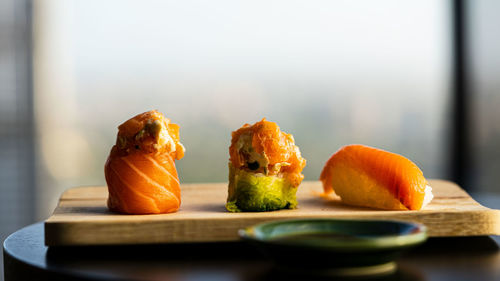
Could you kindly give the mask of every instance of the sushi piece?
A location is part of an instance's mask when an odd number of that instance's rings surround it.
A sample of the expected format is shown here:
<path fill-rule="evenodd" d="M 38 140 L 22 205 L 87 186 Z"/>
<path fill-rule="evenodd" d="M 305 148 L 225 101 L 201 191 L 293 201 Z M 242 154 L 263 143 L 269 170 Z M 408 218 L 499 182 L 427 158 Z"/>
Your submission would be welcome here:
<path fill-rule="evenodd" d="M 130 214 L 153 214 L 174 212 L 179 209 L 181 202 L 180 185 L 174 161 L 181 159 L 184 155 L 185 149 L 179 140 L 179 126 L 172 123 L 155 109 L 135 116 L 119 126 L 116 143 L 112 148 L 105 165 L 105 176 L 108 187 L 109 195 L 107 203 L 109 209 L 116 212 Z"/>
<path fill-rule="evenodd" d="M 411 161 L 401 155 L 362 145 L 348 145 L 343 147 L 330 157 L 325 165 L 320 176 L 326 194 L 335 192 L 345 204 L 392 210 L 419 210 L 425 207 L 433 198 L 432 189 L 428 184 L 421 170 Z"/>
<path fill-rule="evenodd" d="M 246 124 L 232 133 L 232 138 L 230 147 L 228 196 L 226 205 L 226 209 L 231 212 L 250 211 L 269 211 L 281 209 L 292 209 L 297 207 L 296 192 L 298 187 L 304 177 L 301 173 L 306 164 L 306 160 L 302 158 L 299 149 L 294 143 L 293 135 L 282 132 L 276 123 L 267 121 L 264 119 L 252 125 Z"/>

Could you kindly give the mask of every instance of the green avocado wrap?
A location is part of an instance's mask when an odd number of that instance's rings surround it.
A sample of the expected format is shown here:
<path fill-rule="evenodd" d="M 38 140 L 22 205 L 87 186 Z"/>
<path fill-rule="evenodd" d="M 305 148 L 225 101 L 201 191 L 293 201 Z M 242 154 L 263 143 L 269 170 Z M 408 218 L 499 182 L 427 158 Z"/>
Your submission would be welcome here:
<path fill-rule="evenodd" d="M 287 179 L 276 176 L 266 176 L 260 173 L 251 173 L 244 170 L 237 170 L 229 163 L 230 177 L 228 199 L 226 205 L 226 209 L 231 212 L 252 211 L 270 211 L 282 209 L 291 209 L 296 208 L 297 204 L 296 193 L 297 188 L 292 186 Z"/>

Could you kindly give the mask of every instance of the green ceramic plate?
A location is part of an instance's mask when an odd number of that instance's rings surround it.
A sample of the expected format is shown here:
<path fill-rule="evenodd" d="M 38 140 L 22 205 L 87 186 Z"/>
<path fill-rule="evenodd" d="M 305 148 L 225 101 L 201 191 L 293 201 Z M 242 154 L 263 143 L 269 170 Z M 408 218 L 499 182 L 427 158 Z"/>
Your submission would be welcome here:
<path fill-rule="evenodd" d="M 355 275 L 362 275 L 383 274 L 393 272 L 396 268 L 395 259 L 400 255 L 402 251 L 424 242 L 427 238 L 425 225 L 399 221 L 375 220 L 310 219 L 303 219 L 301 220 L 286 220 L 259 224 L 239 231 L 240 237 L 259 246 L 268 254 L 275 259 L 279 266 L 292 270 L 307 270 L 322 274 L 350 276 Z"/>

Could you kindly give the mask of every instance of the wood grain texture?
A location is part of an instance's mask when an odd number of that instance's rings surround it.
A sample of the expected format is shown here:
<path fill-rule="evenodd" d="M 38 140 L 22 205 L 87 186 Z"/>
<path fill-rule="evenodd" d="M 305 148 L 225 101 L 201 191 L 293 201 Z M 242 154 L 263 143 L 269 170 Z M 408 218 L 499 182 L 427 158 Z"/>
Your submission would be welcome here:
<path fill-rule="evenodd" d="M 227 183 L 203 184 L 182 184 L 182 202 L 180 210 L 176 213 L 155 215 L 123 215 L 110 212 L 106 207 L 107 187 L 80 187 L 67 190 L 61 197 L 58 205 L 53 214 L 45 221 L 45 244 L 49 246 L 74 245 L 152 244 L 159 243 L 229 241 L 238 240 L 237 230 L 261 222 L 275 220 L 299 218 L 342 218 L 365 219 L 384 219 L 403 220 L 423 223 L 428 227 L 430 236 L 455 236 L 496 235 L 500 234 L 500 211 L 483 207 L 458 186 L 452 182 L 440 180 L 431 180 L 429 184 L 433 187 L 434 199 L 425 209 L 418 211 L 390 211 L 348 206 L 341 203 L 338 197 L 323 198 L 318 196 L 322 190 L 321 182 L 304 182 L 299 188 L 297 195 L 299 203 L 298 209 L 266 212 L 231 213 L 226 211 L 224 206 L 227 194 Z"/>

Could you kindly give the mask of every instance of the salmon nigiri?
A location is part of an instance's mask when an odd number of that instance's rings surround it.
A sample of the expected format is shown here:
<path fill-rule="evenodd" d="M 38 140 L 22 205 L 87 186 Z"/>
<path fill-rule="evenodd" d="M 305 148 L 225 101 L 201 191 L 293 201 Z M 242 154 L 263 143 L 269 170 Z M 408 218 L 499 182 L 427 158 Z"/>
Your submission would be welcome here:
<path fill-rule="evenodd" d="M 282 132 L 276 123 L 264 119 L 252 125 L 246 124 L 239 129 L 233 132 L 230 148 L 228 197 L 226 206 L 227 210 L 234 212 L 245 211 L 268 211 L 288 208 L 292 209 L 297 206 L 296 194 L 297 188 L 304 177 L 301 173 L 307 161 L 301 157 L 300 150 L 295 144 L 292 135 Z"/>
<path fill-rule="evenodd" d="M 175 212 L 179 209 L 181 201 L 179 181 L 174 161 L 181 159 L 184 155 L 185 150 L 179 139 L 179 126 L 172 123 L 155 109 L 135 116 L 119 126 L 116 142 L 112 149 L 105 165 L 105 176 L 108 187 L 109 195 L 107 203 L 110 210 L 122 213 L 133 214 L 151 214 Z"/>
<path fill-rule="evenodd" d="M 428 184 L 421 170 L 411 161 L 401 155 L 362 145 L 346 145 L 339 150 L 326 162 L 320 177 L 326 194 L 333 192 L 340 196 L 345 204 L 392 210 L 419 210 L 426 206 L 433 198 L 432 189 Z"/>

